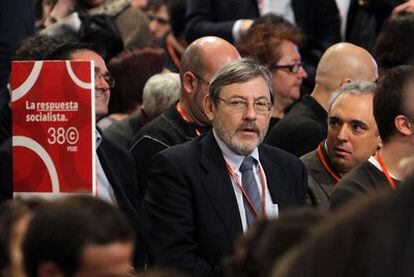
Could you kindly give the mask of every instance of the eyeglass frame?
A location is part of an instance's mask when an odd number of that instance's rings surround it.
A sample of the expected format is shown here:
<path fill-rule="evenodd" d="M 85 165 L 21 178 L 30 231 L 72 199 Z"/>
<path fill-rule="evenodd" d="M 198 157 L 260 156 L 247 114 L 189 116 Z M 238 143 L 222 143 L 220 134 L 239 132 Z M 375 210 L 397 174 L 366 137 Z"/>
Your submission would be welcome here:
<path fill-rule="evenodd" d="M 302 62 L 297 62 L 290 64 L 280 65 L 273 63 L 268 66 L 269 71 L 273 72 L 280 69 L 290 73 L 292 74 L 296 74 L 300 71 L 301 67 L 303 70 L 304 66 L 304 63 Z M 295 67 L 297 67 L 297 70 L 294 70 Z"/>
<path fill-rule="evenodd" d="M 246 112 L 247 109 L 250 102 L 246 100 L 242 99 L 234 99 L 236 98 L 230 99 L 225 99 L 221 97 L 218 96 L 216 99 L 217 99 L 217 103 L 219 99 L 220 100 L 224 103 L 225 103 L 226 107 L 227 107 L 234 112 Z M 266 99 L 259 99 L 255 101 L 254 100 L 253 105 L 254 109 L 256 113 L 262 115 L 266 115 L 271 111 L 272 105 L 271 101 L 270 101 Z M 240 103 L 243 103 L 244 105 L 243 109 L 236 109 L 235 107 L 231 107 L 231 105 L 230 101 L 236 101 Z M 267 105 L 267 109 L 262 111 L 261 111 L 257 109 L 257 105 L 259 102 L 260 101 L 265 101 L 268 103 L 262 103 Z"/>
<path fill-rule="evenodd" d="M 111 74 L 110 75 L 109 71 L 108 71 L 104 74 L 101 73 L 99 69 L 100 68 L 95 68 L 94 75 L 95 73 L 95 83 L 99 78 L 99 80 L 103 80 L 108 84 L 110 88 L 112 88 L 114 87 L 116 82 L 115 81 Z"/>

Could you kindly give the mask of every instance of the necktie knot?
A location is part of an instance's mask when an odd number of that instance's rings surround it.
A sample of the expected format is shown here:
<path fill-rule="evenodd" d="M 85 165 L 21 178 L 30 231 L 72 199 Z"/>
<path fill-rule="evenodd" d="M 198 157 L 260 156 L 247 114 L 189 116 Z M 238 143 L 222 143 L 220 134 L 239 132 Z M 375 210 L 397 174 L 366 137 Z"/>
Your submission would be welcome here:
<path fill-rule="evenodd" d="M 241 165 L 240 166 L 239 170 L 243 173 L 245 171 L 251 170 L 253 169 L 253 165 L 255 165 L 255 161 L 256 162 L 254 158 L 250 156 L 246 156 L 248 157 L 245 157 Z"/>

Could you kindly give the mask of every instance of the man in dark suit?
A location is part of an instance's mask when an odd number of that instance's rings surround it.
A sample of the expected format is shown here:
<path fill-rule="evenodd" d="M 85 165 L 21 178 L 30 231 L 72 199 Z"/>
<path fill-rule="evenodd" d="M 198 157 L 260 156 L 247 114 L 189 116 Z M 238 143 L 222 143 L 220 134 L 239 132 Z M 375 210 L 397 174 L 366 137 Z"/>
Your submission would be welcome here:
<path fill-rule="evenodd" d="M 209 89 L 209 94 L 203 102 L 208 117 L 212 122 L 213 130 L 206 135 L 189 142 L 164 150 L 156 155 L 150 167 L 147 192 L 144 197 L 143 211 L 146 240 L 148 245 L 150 264 L 157 266 L 175 266 L 188 271 L 194 276 L 222 276 L 222 259 L 232 252 L 234 239 L 245 231 L 260 217 L 275 217 L 287 208 L 304 204 L 307 190 L 307 174 L 304 165 L 295 157 L 281 150 L 261 144 L 267 130 L 274 98 L 269 72 L 250 59 L 240 59 L 232 62 L 223 67 L 212 80 Z"/>
<path fill-rule="evenodd" d="M 97 190 L 98 196 L 108 202 L 118 206 L 126 215 L 136 229 L 139 227 L 138 221 L 137 202 L 137 187 L 135 178 L 131 178 L 135 173 L 135 165 L 132 158 L 128 152 L 108 139 L 101 135 L 100 130 L 96 130 L 97 178 Z M 110 76 L 109 72 L 102 57 L 87 45 L 76 43 L 67 43 L 54 50 L 47 58 L 51 60 L 89 60 L 94 61 L 95 69 L 95 115 L 97 120 L 107 114 L 110 94 L 110 88 L 114 86 L 114 81 Z"/>
<path fill-rule="evenodd" d="M 307 168 L 310 177 L 308 183 L 310 191 L 310 199 L 313 205 L 329 211 L 329 199 L 338 181 L 346 174 L 373 155 L 380 146 L 380 140 L 378 130 L 373 113 L 373 99 L 376 86 L 373 82 L 355 81 L 344 85 L 332 95 L 329 101 L 328 116 L 328 124 L 327 139 L 320 143 L 316 149 L 301 158 Z"/>

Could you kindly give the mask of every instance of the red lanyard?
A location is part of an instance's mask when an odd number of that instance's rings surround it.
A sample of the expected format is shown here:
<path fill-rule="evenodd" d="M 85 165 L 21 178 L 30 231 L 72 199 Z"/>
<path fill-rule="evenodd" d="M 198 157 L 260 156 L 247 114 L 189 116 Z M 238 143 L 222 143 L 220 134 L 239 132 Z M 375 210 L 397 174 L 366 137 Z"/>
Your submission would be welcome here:
<path fill-rule="evenodd" d="M 179 104 L 180 103 L 177 103 L 176 108 L 179 113 L 183 119 L 184 120 L 189 123 L 192 121 L 190 120 L 185 112 Z M 197 129 L 195 129 L 196 135 L 199 136 L 201 135 L 201 132 Z"/>
<path fill-rule="evenodd" d="M 166 39 L 166 43 L 167 49 L 175 65 L 179 70 L 181 66 L 181 65 L 180 61 L 175 51 L 172 46 L 170 39 L 171 38 L 167 35 Z"/>
<path fill-rule="evenodd" d="M 258 213 L 247 193 L 242 186 L 234 172 L 230 166 L 227 161 L 225 161 L 227 169 L 229 173 L 232 177 L 235 182 L 242 193 L 242 194 L 249 206 L 252 210 L 256 217 L 258 217 Z M 260 165 L 258 165 L 258 169 L 260 173 L 261 180 L 262 194 L 262 214 L 265 219 L 266 217 L 265 203 L 266 195 L 266 189 L 264 179 L 264 175 L 262 169 Z"/>
<path fill-rule="evenodd" d="M 387 180 L 391 187 L 395 190 L 397 189 L 397 187 L 394 181 L 390 176 L 388 171 L 380 156 L 379 152 L 377 152 L 375 157 L 379 164 Z"/>
<path fill-rule="evenodd" d="M 317 149 L 318 157 L 319 155 L 320 160 L 322 163 L 324 167 L 332 177 L 332 178 L 336 180 L 336 182 L 339 182 L 341 178 L 337 176 L 329 166 L 322 152 L 321 144 L 320 144 Z"/>

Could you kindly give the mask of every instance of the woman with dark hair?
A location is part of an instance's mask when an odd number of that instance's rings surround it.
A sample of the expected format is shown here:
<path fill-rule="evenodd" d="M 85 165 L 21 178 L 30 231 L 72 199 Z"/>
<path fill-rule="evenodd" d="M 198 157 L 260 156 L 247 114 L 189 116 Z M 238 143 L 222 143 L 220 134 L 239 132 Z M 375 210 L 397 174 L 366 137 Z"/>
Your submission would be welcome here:
<path fill-rule="evenodd" d="M 113 122 L 119 121 L 138 111 L 142 101 L 143 89 L 148 79 L 155 74 L 162 72 L 165 62 L 165 55 L 163 49 L 152 47 L 145 47 L 126 50 L 109 61 L 108 68 L 115 81 L 115 87 L 111 91 L 111 98 L 109 104 L 109 115 L 98 123 L 101 128 L 105 129 L 110 126 Z"/>
<path fill-rule="evenodd" d="M 384 24 L 379 34 L 375 43 L 373 52 L 378 64 L 380 77 L 390 69 L 400 65 L 414 65 L 414 37 L 410 34 L 414 34 L 414 14 L 412 13 L 401 12 L 392 15 Z"/>
<path fill-rule="evenodd" d="M 242 56 L 249 56 L 258 60 L 260 64 L 267 67 L 272 73 L 273 86 L 275 93 L 275 103 L 273 107 L 272 118 L 269 128 L 285 115 L 285 110 L 296 101 L 300 99 L 300 89 L 303 79 L 308 76 L 302 65 L 301 57 L 298 50 L 298 45 L 302 40 L 302 34 L 299 29 L 279 16 L 273 15 L 268 15 L 256 20 L 260 22 L 253 23 L 247 34 L 241 40 L 237 48 Z"/>

